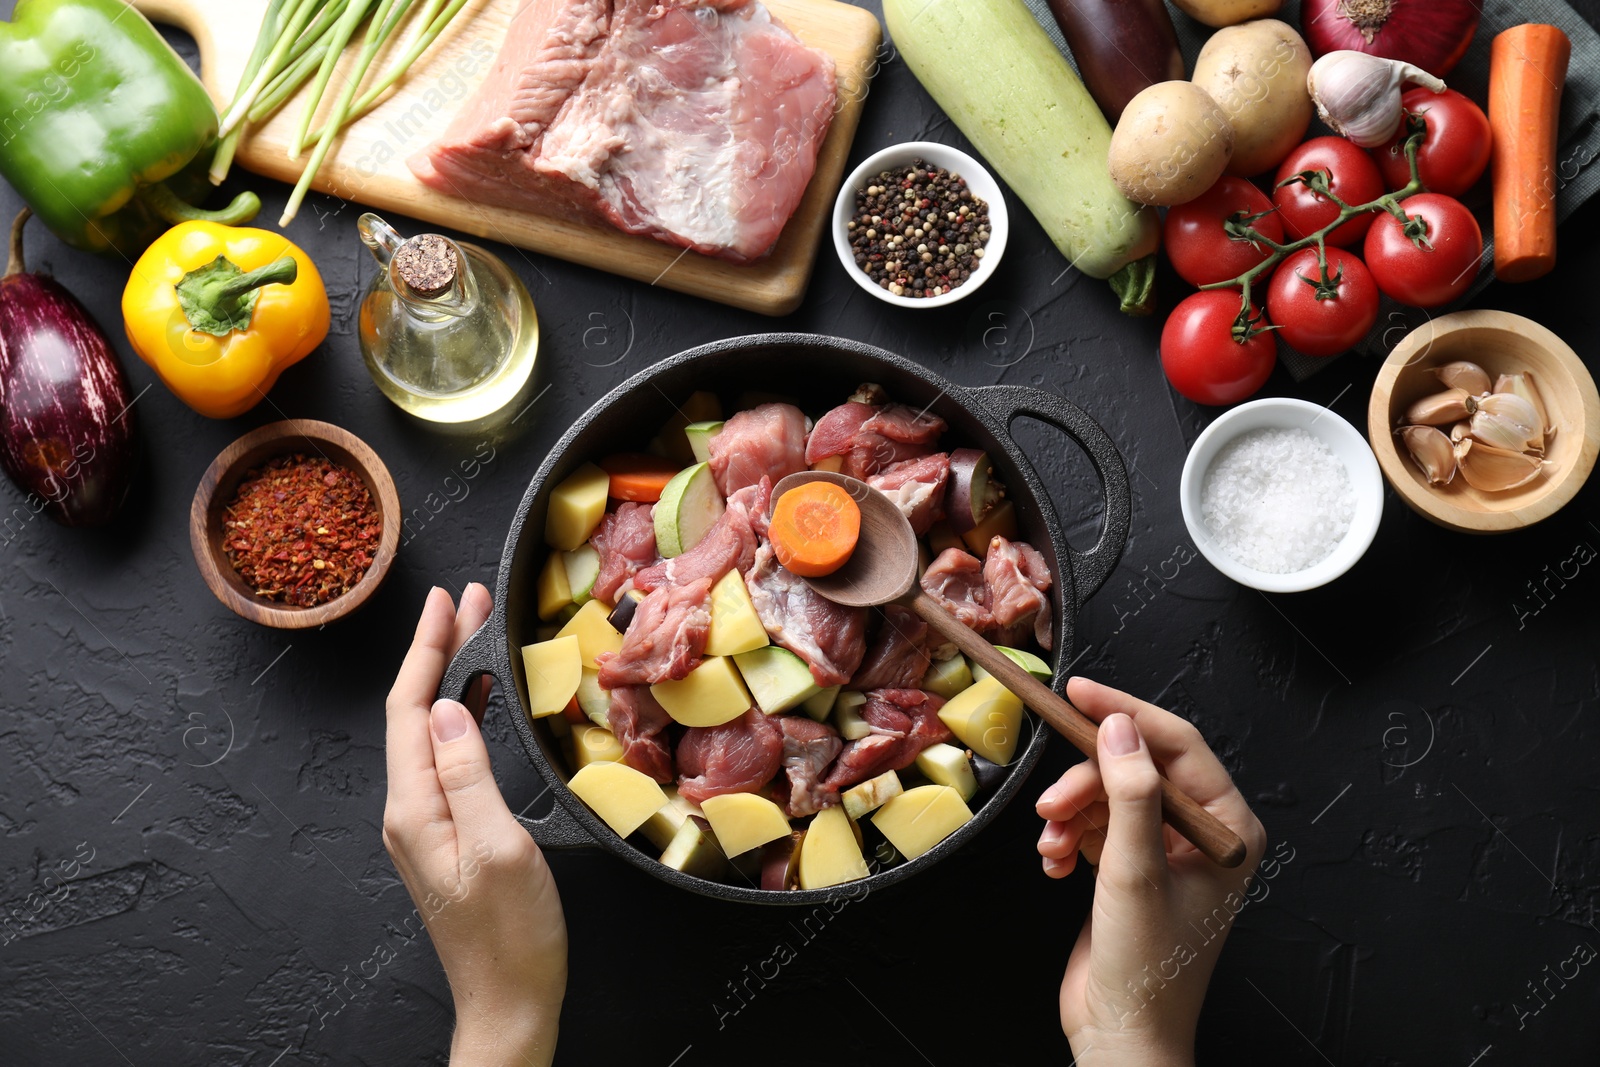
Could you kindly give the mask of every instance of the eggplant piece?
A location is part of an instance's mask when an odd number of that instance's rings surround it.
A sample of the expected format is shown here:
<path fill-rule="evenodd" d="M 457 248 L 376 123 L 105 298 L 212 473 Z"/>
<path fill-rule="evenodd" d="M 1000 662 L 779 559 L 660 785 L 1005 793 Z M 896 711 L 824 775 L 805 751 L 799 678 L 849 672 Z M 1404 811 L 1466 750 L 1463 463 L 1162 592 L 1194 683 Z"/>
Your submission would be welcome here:
<path fill-rule="evenodd" d="M 134 424 L 128 380 L 106 336 L 80 302 L 53 278 L 26 270 L 22 244 L 23 227 L 31 214 L 25 207 L 12 226 L 8 269 L 0 281 L 0 467 L 21 490 L 43 502 L 38 508 L 64 526 L 97 526 L 111 520 L 126 499 L 134 472 Z"/>
<path fill-rule="evenodd" d="M 644 595 L 636 590 L 629 590 L 619 601 L 607 618 L 608 623 L 619 633 L 626 633 L 639 603 L 644 599 Z"/>
<path fill-rule="evenodd" d="M 772 891 L 783 891 L 796 888 L 798 884 L 798 861 L 805 834 L 805 830 L 795 830 L 788 836 L 769 843 L 761 849 L 762 865 L 760 885 L 762 889 Z"/>
<path fill-rule="evenodd" d="M 950 472 L 947 485 L 945 511 L 951 529 L 957 534 L 965 534 L 983 522 L 1005 498 L 1005 486 L 995 478 L 992 463 L 985 452 L 971 448 L 961 448 L 950 452 Z"/>
<path fill-rule="evenodd" d="M 1160 82 L 1186 79 L 1186 71 L 1173 24 L 1163 0 L 1048 0 L 1050 8 L 1066 40 L 1083 81 L 1111 124 L 1115 126 L 1128 102 L 1143 89 Z"/>

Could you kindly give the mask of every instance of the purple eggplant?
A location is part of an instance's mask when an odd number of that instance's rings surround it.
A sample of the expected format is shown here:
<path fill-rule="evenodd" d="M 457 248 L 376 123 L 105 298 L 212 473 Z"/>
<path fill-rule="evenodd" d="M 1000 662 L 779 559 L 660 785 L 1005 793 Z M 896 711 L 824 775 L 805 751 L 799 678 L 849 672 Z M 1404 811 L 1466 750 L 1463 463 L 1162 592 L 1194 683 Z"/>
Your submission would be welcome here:
<path fill-rule="evenodd" d="M 1066 40 L 1085 85 L 1114 127 L 1128 102 L 1143 89 L 1160 82 L 1185 79 L 1186 74 L 1173 23 L 1163 0 L 1048 0 L 1050 8 Z"/>
<path fill-rule="evenodd" d="M 81 303 L 50 276 L 26 272 L 22 247 L 22 232 L 30 212 L 25 208 L 13 224 L 7 273 L 0 279 L 0 467 L 30 498 L 31 505 L 65 526 L 91 526 L 105 523 L 115 515 L 128 494 L 134 468 L 132 399 L 125 373 L 104 333 Z"/>

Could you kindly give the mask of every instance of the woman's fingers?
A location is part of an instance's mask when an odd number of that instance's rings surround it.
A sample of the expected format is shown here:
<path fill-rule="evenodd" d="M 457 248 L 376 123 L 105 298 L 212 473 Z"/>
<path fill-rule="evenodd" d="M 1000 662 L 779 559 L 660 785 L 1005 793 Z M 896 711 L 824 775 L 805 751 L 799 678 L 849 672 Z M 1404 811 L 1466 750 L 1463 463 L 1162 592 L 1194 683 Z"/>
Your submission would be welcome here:
<path fill-rule="evenodd" d="M 1103 830 L 1109 818 L 1109 808 L 1104 802 L 1090 805 L 1069 819 L 1050 821 L 1041 835 L 1037 848 L 1041 856 L 1063 858 L 1077 849 L 1079 840 L 1085 831 L 1096 829 Z"/>
<path fill-rule="evenodd" d="M 479 583 L 468 583 L 463 591 L 456 619 L 452 654 L 462 646 L 487 620 L 492 610 L 492 599 L 486 587 Z M 465 703 L 474 716 L 481 721 L 488 690 L 489 681 L 487 677 L 475 679 L 469 686 Z"/>
<path fill-rule="evenodd" d="M 1105 793 L 1098 766 L 1093 760 L 1086 760 L 1073 766 L 1053 785 L 1042 794 L 1036 805 L 1037 813 L 1048 820 L 1064 820 L 1076 814 L 1091 804 L 1105 799 Z"/>
<path fill-rule="evenodd" d="M 1162 830 L 1160 775 L 1152 760 L 1150 752 L 1132 718 L 1115 712 L 1103 721 L 1099 731 L 1097 756 L 1108 797 L 1109 817 L 1099 871 L 1100 878 L 1119 892 L 1142 895 L 1149 890 L 1164 888 L 1168 874 Z"/>
<path fill-rule="evenodd" d="M 1103 722 L 1113 714 L 1123 714 L 1133 720 L 1153 755 L 1164 767 L 1166 776 L 1172 783 L 1199 803 L 1209 808 L 1234 830 L 1242 831 L 1254 818 L 1247 804 L 1234 786 L 1230 777 L 1197 729 L 1186 720 L 1152 704 L 1086 678 L 1075 677 L 1068 681 L 1067 698 L 1094 721 Z"/>
<path fill-rule="evenodd" d="M 447 592 L 437 586 L 429 592 L 412 643 L 387 699 L 386 759 L 388 772 L 388 811 L 429 817 L 448 812 L 434 770 L 433 745 L 429 738 L 429 712 L 449 657 L 453 653 L 456 613 Z"/>
<path fill-rule="evenodd" d="M 430 735 L 438 784 L 442 790 L 463 854 L 479 842 L 492 841 L 509 829 L 521 834 L 521 830 L 510 812 L 494 779 L 486 746 L 476 721 L 461 703 L 448 699 L 435 702 L 431 714 Z"/>

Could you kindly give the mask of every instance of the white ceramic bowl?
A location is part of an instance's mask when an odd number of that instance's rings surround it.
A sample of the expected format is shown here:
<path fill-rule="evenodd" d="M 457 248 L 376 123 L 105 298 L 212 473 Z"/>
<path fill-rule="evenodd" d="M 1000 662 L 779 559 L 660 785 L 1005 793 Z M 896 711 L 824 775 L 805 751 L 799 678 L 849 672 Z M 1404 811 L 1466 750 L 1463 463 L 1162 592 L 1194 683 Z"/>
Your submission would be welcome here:
<path fill-rule="evenodd" d="M 995 271 L 1006 247 L 1009 226 L 1006 206 L 1000 185 L 985 168 L 968 154 L 937 142 L 915 141 L 891 146 L 870 156 L 845 179 L 836 198 L 831 227 L 835 249 L 846 272 L 863 289 L 886 303 L 910 308 L 930 308 L 951 304 L 976 291 Z M 991 235 L 979 265 L 964 284 L 936 297 L 918 298 L 897 296 L 873 282 L 856 264 L 846 228 L 854 213 L 857 192 L 881 172 L 907 166 L 919 158 L 964 179 L 973 194 L 988 206 Z"/>
<path fill-rule="evenodd" d="M 1320 587 L 1348 571 L 1370 546 L 1380 523 L 1384 499 L 1384 484 L 1376 458 L 1363 435 L 1352 424 L 1323 406 L 1294 398 L 1267 398 L 1243 404 L 1222 414 L 1201 433 L 1187 456 L 1180 482 L 1181 509 L 1187 529 L 1204 557 L 1226 576 L 1246 586 L 1267 592 L 1298 592 Z M 1326 559 L 1302 571 L 1280 574 L 1261 571 L 1243 564 L 1224 553 L 1202 519 L 1201 494 L 1207 472 L 1223 448 L 1244 433 L 1264 428 L 1304 429 L 1324 442 L 1346 467 L 1356 498 L 1356 509 L 1345 537 Z"/>

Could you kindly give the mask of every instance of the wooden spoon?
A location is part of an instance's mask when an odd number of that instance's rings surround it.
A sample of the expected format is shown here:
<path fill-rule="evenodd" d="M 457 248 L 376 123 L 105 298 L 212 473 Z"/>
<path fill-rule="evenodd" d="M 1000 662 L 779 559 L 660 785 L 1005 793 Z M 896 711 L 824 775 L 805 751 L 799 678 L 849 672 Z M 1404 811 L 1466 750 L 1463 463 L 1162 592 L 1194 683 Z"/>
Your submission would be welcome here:
<path fill-rule="evenodd" d="M 858 479 L 830 472 L 804 471 L 782 478 L 772 492 L 773 505 L 786 491 L 809 481 L 828 481 L 845 489 L 861 510 L 860 534 L 856 549 L 843 567 L 827 576 L 806 579 L 817 592 L 831 601 L 850 607 L 878 606 L 896 602 L 905 604 L 940 635 L 981 666 L 1091 759 L 1097 755 L 1097 724 L 945 610 L 940 603 L 921 590 L 917 539 L 907 519 L 887 496 Z M 1245 858 L 1246 846 L 1237 834 L 1163 776 L 1161 781 L 1163 812 L 1167 823 L 1195 845 L 1199 851 L 1224 869 L 1239 866 Z"/>

